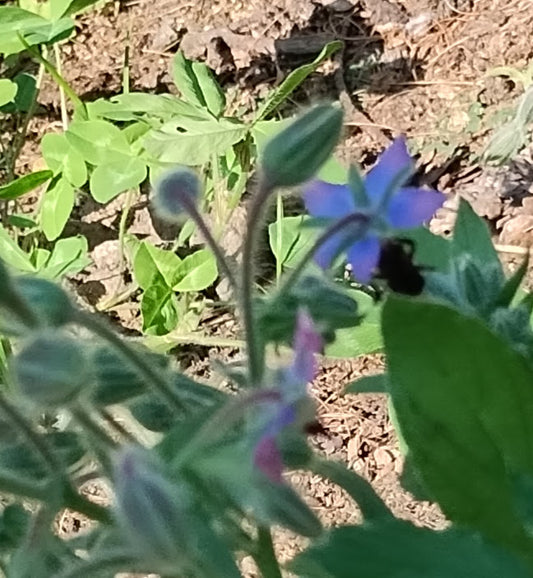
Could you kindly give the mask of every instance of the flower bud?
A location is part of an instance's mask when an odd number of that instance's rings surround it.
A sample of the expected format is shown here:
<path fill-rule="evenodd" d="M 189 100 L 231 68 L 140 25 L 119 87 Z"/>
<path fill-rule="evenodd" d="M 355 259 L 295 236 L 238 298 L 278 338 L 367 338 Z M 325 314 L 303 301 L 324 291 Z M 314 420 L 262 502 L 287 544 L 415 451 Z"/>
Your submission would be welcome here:
<path fill-rule="evenodd" d="M 181 169 L 173 169 L 163 174 L 155 184 L 154 207 L 161 218 L 171 222 L 181 221 L 184 213 L 188 212 L 190 207 L 196 207 L 200 194 L 200 184 L 198 178 L 195 173 L 187 169 L 183 168 Z"/>
<path fill-rule="evenodd" d="M 75 310 L 67 294 L 59 285 L 41 278 L 26 276 L 18 276 L 10 280 L 8 289 L 4 289 L 4 296 L 0 304 L 3 310 L 2 320 L 2 330 L 10 334 L 19 335 L 38 328 L 51 327 L 60 327 L 72 321 L 74 316 Z"/>
<path fill-rule="evenodd" d="M 310 179 L 331 155 L 340 137 L 343 124 L 343 113 L 340 107 L 328 105 L 319 105 L 306 112 L 298 118 L 288 127 L 276 136 L 266 145 L 261 162 L 266 183 L 271 188 L 282 186 L 286 187 L 298 185 Z"/>
<path fill-rule="evenodd" d="M 116 500 L 116 515 L 119 523 L 125 532 L 136 553 L 145 561 L 152 565 L 158 572 L 175 574 L 187 564 L 186 546 L 189 541 L 188 533 L 193 528 L 188 528 L 186 511 L 190 506 L 190 498 L 182 487 L 172 483 L 164 474 L 164 465 L 146 450 L 135 447 L 127 447 L 122 450 L 116 459 L 114 473 Z"/>
<path fill-rule="evenodd" d="M 73 400 L 90 379 L 90 373 L 87 360 L 81 348 L 73 339 L 59 333 L 47 332 L 46 336 L 41 334 L 32 340 L 13 358 L 12 367 L 13 373 L 21 393 L 35 404 L 47 408 L 51 408 L 66 405 Z"/>

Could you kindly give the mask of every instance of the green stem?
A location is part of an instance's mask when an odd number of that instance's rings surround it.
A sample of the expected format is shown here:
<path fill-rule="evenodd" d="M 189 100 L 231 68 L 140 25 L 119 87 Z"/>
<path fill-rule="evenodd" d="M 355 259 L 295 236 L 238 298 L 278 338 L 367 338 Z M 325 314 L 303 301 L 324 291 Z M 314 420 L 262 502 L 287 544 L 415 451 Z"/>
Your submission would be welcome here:
<path fill-rule="evenodd" d="M 296 266 L 291 272 L 279 291 L 278 296 L 284 295 L 294 286 L 304 269 L 313 258 L 320 246 L 336 234 L 340 233 L 343 229 L 353 225 L 359 225 L 359 231 L 353 233 L 350 238 L 350 243 L 355 242 L 363 237 L 366 232 L 370 218 L 366 215 L 362 213 L 352 213 L 336 222 L 320 235 Z"/>
<path fill-rule="evenodd" d="M 87 577 L 98 574 L 103 570 L 109 570 L 118 571 L 127 569 L 130 570 L 133 565 L 132 553 L 121 551 L 113 551 L 108 553 L 101 553 L 98 557 L 79 563 L 56 575 L 56 578 L 78 578 L 81 576 Z"/>
<path fill-rule="evenodd" d="M 95 317 L 87 312 L 83 311 L 76 311 L 76 321 L 83 326 L 107 342 L 123 356 L 136 370 L 144 379 L 147 387 L 151 387 L 165 399 L 175 409 L 180 412 L 185 410 L 183 403 L 177 394 L 173 390 L 170 382 L 141 355 L 132 347 L 111 330 L 108 326 L 101 322 Z"/>
<path fill-rule="evenodd" d="M 49 492 L 47 484 L 41 483 L 37 484 L 33 482 L 22 479 L 18 474 L 14 474 L 8 471 L 0 470 L 0 492 L 45 502 L 49 496 Z"/>
<path fill-rule="evenodd" d="M 210 445 L 215 443 L 223 437 L 237 422 L 241 420 L 245 411 L 250 407 L 255 404 L 268 401 L 275 401 L 279 400 L 279 393 L 273 390 L 263 389 L 250 391 L 245 394 L 230 400 L 216 412 L 209 420 L 205 422 L 193 436 L 185 447 L 179 452 L 179 462 L 184 463 L 190 458 L 198 454 L 205 445 Z"/>
<path fill-rule="evenodd" d="M 283 235 L 282 220 L 284 215 L 283 200 L 282 195 L 278 192 L 276 203 L 276 271 L 276 284 L 278 284 L 281 276 L 282 270 L 282 262 L 280 257 L 283 239 Z"/>
<path fill-rule="evenodd" d="M 315 457 L 308 467 L 314 473 L 330 480 L 344 489 L 357 504 L 365 520 L 371 520 L 391 518 L 392 514 L 383 501 L 377 494 L 369 482 L 354 472 L 347 469 L 344 465 L 339 462 L 325 460 Z"/>
<path fill-rule="evenodd" d="M 282 578 L 282 573 L 275 553 L 270 528 L 266 526 L 259 526 L 258 531 L 257 550 L 253 555 L 255 561 L 261 573 L 263 578 Z"/>
<path fill-rule="evenodd" d="M 92 502 L 78 493 L 71 485 L 66 485 L 63 496 L 65 501 L 65 506 L 88 517 L 93 520 L 106 524 L 111 524 L 112 518 L 108 510 L 101 506 Z"/>
<path fill-rule="evenodd" d="M 97 411 L 102 418 L 116 433 L 129 443 L 134 444 L 138 443 L 133 435 L 114 417 L 108 409 L 100 407 Z"/>
<path fill-rule="evenodd" d="M 194 202 L 189 199 L 186 194 L 181 196 L 180 201 L 188 215 L 196 225 L 201 233 L 206 243 L 213 253 L 217 261 L 220 270 L 226 278 L 234 291 L 237 291 L 237 282 L 229 265 L 222 249 L 213 236 L 210 230 Z"/>
<path fill-rule="evenodd" d="M 30 446 L 32 446 L 36 452 L 41 458 L 44 465 L 52 476 L 57 477 L 64 469 L 63 465 L 54 454 L 46 440 L 42 436 L 35 432 L 24 416 L 20 413 L 18 409 L 10 403 L 4 395 L 0 393 L 0 411 L 24 437 Z"/>
<path fill-rule="evenodd" d="M 260 387 L 262 381 L 264 368 L 264 343 L 259 334 L 253 307 L 254 273 L 254 254 L 265 204 L 273 190 L 265 181 L 261 179 L 255 199 L 250 203 L 247 218 L 246 236 L 243 247 L 242 270 L 241 305 L 247 348 L 249 371 L 249 382 L 252 387 Z"/>
<path fill-rule="evenodd" d="M 21 34 L 19 32 L 18 37 L 25 48 L 37 62 L 39 62 L 52 77 L 55 82 L 63 89 L 65 94 L 72 102 L 75 108 L 79 109 L 86 118 L 87 116 L 87 110 L 85 105 L 70 86 L 67 81 L 63 78 L 54 65 L 40 54 L 39 50 L 34 47 L 29 45 Z"/>
<path fill-rule="evenodd" d="M 62 128 L 65 133 L 68 129 L 68 114 L 66 106 L 66 102 L 65 91 L 62 85 L 59 83 L 60 101 Z M 61 61 L 61 57 L 58 43 L 55 43 L 53 47 L 54 51 L 54 57 L 58 75 L 62 78 Z"/>
<path fill-rule="evenodd" d="M 102 448 L 108 452 L 112 451 L 118 448 L 118 445 L 99 424 L 95 421 L 85 408 L 80 405 L 70 408 L 70 410 L 73 416 L 77 421 L 98 443 Z"/>
<path fill-rule="evenodd" d="M 119 225 L 119 229 L 118 234 L 119 238 L 120 258 L 119 267 L 122 268 L 124 264 L 125 260 L 125 238 L 127 221 L 133 202 L 134 195 L 134 191 L 130 189 L 127 193 L 124 205 L 122 209 Z"/>
<path fill-rule="evenodd" d="M 14 495 L 20 497 L 35 500 L 46 503 L 49 499 L 52 493 L 48 485 L 44 483 L 37 483 L 25 480 L 19 476 L 7 471 L 0 471 L 0 492 Z M 110 523 L 111 519 L 109 512 L 104 508 L 91 502 L 79 494 L 71 485 L 67 483 L 63 491 L 64 506 L 70 509 L 102 523 Z M 57 480 L 55 480 L 53 485 L 57 484 Z"/>

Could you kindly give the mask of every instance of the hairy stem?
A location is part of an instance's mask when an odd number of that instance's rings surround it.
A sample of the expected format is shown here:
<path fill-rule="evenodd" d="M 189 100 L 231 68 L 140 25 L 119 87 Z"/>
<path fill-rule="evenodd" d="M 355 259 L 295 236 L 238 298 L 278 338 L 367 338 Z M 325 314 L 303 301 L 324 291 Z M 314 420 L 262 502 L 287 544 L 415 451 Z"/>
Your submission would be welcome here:
<path fill-rule="evenodd" d="M 259 526 L 258 530 L 257 551 L 252 555 L 261 573 L 263 578 L 282 578 L 281 570 L 274 549 L 270 528 L 266 526 Z"/>
<path fill-rule="evenodd" d="M 184 404 L 172 388 L 170 381 L 166 379 L 164 375 L 152 365 L 129 344 L 111 330 L 108 326 L 101 322 L 91 314 L 84 311 L 77 311 L 76 316 L 76 321 L 80 324 L 107 342 L 127 360 L 144 379 L 147 388 L 151 387 L 160 395 L 165 398 L 171 407 L 180 412 L 184 410 Z"/>
<path fill-rule="evenodd" d="M 243 247 L 241 300 L 241 306 L 247 347 L 249 368 L 249 381 L 251 386 L 260 387 L 262 380 L 264 367 L 264 343 L 259 334 L 256 322 L 253 305 L 253 296 L 255 276 L 254 257 L 255 250 L 265 204 L 272 192 L 272 188 L 263 180 L 261 179 L 256 196 L 250 204 L 247 219 L 246 235 Z"/>

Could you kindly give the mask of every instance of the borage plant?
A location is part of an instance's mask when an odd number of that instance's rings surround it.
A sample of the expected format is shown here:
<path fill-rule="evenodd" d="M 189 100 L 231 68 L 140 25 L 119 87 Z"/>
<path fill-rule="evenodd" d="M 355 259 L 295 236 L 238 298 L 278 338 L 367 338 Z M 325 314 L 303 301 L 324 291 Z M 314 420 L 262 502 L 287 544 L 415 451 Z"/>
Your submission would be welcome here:
<path fill-rule="evenodd" d="M 16 353 L 9 357 L 0 398 L 0 491 L 11 496 L 2 514 L 2 566 L 5 576 L 44 577 L 113 576 L 117 572 L 155 572 L 164 577 L 240 577 L 240 558 L 252 555 L 262 577 L 279 578 L 283 573 L 271 533 L 278 525 L 310 540 L 307 547 L 285 566 L 294 575 L 314 578 L 453 577 L 533 577 L 532 488 L 533 337 L 530 326 L 532 300 L 518 291 L 528 263 L 506 281 L 486 228 L 465 203 L 461 206 L 453 240 L 433 242 L 429 253 L 403 230 L 428 220 L 444 200 L 439 192 L 409 187 L 414 168 L 403 139 L 396 140 L 364 179 L 352 168 L 348 185 L 336 187 L 310 180 L 333 150 L 342 128 L 342 112 L 334 106 L 318 106 L 299 118 L 265 147 L 258 188 L 250 202 L 241 274 L 232 269 L 198 209 L 200 187 L 193 173 L 181 168 L 162 175 L 155 188 L 155 207 L 167 220 L 193 219 L 238 297 L 248 354 L 244 365 L 221 368 L 240 390 L 233 397 L 176 372 L 168 357 L 154 354 L 119 337 L 97 318 L 74 307 L 63 291 L 47 280 L 11 275 L 1 267 L 1 331 L 17 339 Z M 346 251 L 355 283 L 377 282 L 386 295 L 381 317 L 388 373 L 351 384 L 349 391 L 388 391 L 406 458 L 403 483 L 419 496 L 438 501 L 451 524 L 439 532 L 396 519 L 366 480 L 339 463 L 323 459 L 309 448 L 306 436 L 316 428 L 316 412 L 306 387 L 316 374 L 316 354 L 344 327 L 361 317 L 351 298 L 320 269 L 335 271 Z M 302 185 L 305 203 L 320 230 L 300 261 L 269 296 L 254 296 L 254 252 L 266 205 L 278 187 Z M 327 529 L 291 486 L 287 472 L 303 468 L 344 488 L 361 510 L 363 523 Z M 55 517 L 67 507 L 91 519 L 86 534 L 62 540 L 53 531 Z M 293 343 L 292 362 L 273 367 L 265 362 L 270 343 Z M 93 480 L 105 480 L 111 487 L 109 508 L 93 502 L 83 487 Z M 401 284 L 402 275 L 417 276 L 417 289 Z"/>

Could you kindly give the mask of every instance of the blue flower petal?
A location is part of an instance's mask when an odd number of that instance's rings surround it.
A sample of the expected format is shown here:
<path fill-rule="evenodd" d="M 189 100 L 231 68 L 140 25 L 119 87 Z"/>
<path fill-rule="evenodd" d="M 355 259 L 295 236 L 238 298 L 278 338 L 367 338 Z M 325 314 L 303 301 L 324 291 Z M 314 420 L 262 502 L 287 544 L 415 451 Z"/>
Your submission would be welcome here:
<path fill-rule="evenodd" d="M 356 242 L 349 249 L 347 253 L 347 259 L 352 267 L 352 275 L 359 283 L 366 284 L 371 280 L 373 273 L 377 266 L 379 261 L 380 249 L 380 239 L 376 236 L 369 236 Z"/>
<path fill-rule="evenodd" d="M 315 262 L 323 269 L 327 269 L 331 265 L 333 261 L 339 254 L 345 246 L 346 242 L 346 232 L 340 232 L 331 236 L 331 237 L 319 246 L 319 247 L 315 253 L 314 258 Z"/>
<path fill-rule="evenodd" d="M 444 195 L 440 192 L 435 190 L 429 190 L 412 187 L 406 187 L 399 190 L 391 199 L 387 209 L 387 216 L 390 226 L 396 228 L 410 228 L 419 226 L 428 221 L 443 204 L 445 199 Z"/>
<path fill-rule="evenodd" d="M 304 202 L 307 210 L 313 217 L 326 218 L 340 218 L 352 213 L 355 209 L 355 203 L 350 189 L 345 185 L 333 184 L 315 180 L 307 184 L 303 191 Z"/>
<path fill-rule="evenodd" d="M 407 181 L 414 171 L 414 163 L 408 151 L 405 136 L 400 136 L 394 140 L 392 144 L 380 155 L 374 167 L 370 170 L 365 179 L 365 186 L 367 194 L 374 206 L 379 204 L 390 186 L 394 183 L 399 174 L 405 171 L 406 177 L 396 184 L 400 187 Z"/>

